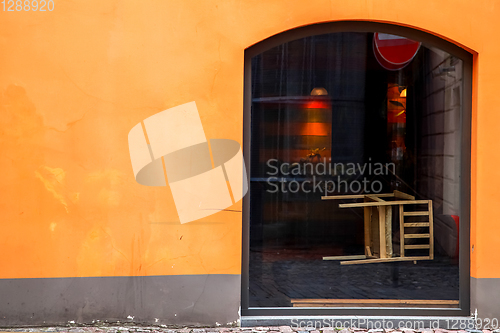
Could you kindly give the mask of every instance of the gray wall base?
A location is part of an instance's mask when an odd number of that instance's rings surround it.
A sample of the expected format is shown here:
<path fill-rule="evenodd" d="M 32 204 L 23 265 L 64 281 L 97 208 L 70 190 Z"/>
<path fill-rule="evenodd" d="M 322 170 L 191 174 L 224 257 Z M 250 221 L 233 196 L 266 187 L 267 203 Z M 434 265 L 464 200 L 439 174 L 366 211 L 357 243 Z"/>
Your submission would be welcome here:
<path fill-rule="evenodd" d="M 483 320 L 497 318 L 497 324 L 500 319 L 500 278 L 475 278 L 471 277 L 471 312 L 475 314 L 477 309 L 477 318 Z"/>
<path fill-rule="evenodd" d="M 128 323 L 182 325 L 203 325 L 214 326 L 218 323 L 226 325 L 239 319 L 240 291 L 241 275 L 181 275 L 173 276 L 126 277 L 93 277 L 71 278 L 23 279 L 0 279 L 0 327 L 39 325 L 63 325 L 73 322 L 77 324 L 89 324 L 101 321 Z"/>

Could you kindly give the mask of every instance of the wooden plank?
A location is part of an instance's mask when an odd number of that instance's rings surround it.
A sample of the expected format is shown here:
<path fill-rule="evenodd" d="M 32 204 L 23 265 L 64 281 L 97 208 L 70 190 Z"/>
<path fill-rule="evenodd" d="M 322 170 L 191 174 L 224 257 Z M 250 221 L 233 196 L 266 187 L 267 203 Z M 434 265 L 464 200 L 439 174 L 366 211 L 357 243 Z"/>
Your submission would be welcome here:
<path fill-rule="evenodd" d="M 405 212 L 404 215 L 407 216 L 425 216 L 429 215 L 429 212 L 427 211 L 415 211 L 411 212 Z"/>
<path fill-rule="evenodd" d="M 433 211 L 432 200 L 429 200 L 428 204 L 429 216 L 429 231 L 430 237 L 429 244 L 430 242 L 429 252 L 429 256 L 432 260 L 434 257 L 434 246 L 433 227 Z"/>
<path fill-rule="evenodd" d="M 435 305 L 423 304 L 419 305 L 409 304 L 382 304 L 384 303 L 376 304 L 378 303 L 368 304 L 359 303 L 353 304 L 349 304 L 339 303 L 341 304 L 327 303 L 323 304 L 319 303 L 298 303 L 291 306 L 298 308 L 354 308 L 352 307 L 361 308 L 385 308 L 389 309 L 396 308 L 414 308 L 437 309 L 454 309 L 459 307 L 456 305 L 439 304 Z"/>
<path fill-rule="evenodd" d="M 346 256 L 329 256 L 323 257 L 323 260 L 350 260 L 361 259 L 365 259 L 368 257 L 365 255 L 348 255 Z"/>
<path fill-rule="evenodd" d="M 396 201 L 374 202 L 352 203 L 343 204 L 339 204 L 340 209 L 341 208 L 348 208 L 363 207 L 384 206 L 400 205 L 411 204 L 428 204 L 428 200 L 410 200 L 406 201 Z"/>
<path fill-rule="evenodd" d="M 374 256 L 380 257 L 380 242 L 379 219 L 379 212 L 377 207 L 367 207 L 371 209 L 370 222 L 370 247 L 371 251 Z"/>
<path fill-rule="evenodd" d="M 411 299 L 407 300 L 403 299 L 291 299 L 291 303 L 300 303 L 304 302 L 309 303 L 336 303 L 353 304 L 357 303 L 374 304 L 436 304 L 459 304 L 459 300 L 415 300 Z"/>
<path fill-rule="evenodd" d="M 365 198 L 367 194 L 361 194 L 359 195 L 346 195 L 326 196 L 322 196 L 321 199 L 324 200 L 333 200 L 352 199 L 360 199 Z M 379 194 L 368 194 L 370 195 L 380 197 L 394 197 L 394 193 L 383 193 Z"/>
<path fill-rule="evenodd" d="M 459 301 L 453 300 L 398 300 L 376 299 L 292 299 L 291 302 L 294 307 L 407 307 L 430 308 L 455 308 L 459 306 Z"/>
<path fill-rule="evenodd" d="M 377 202 L 384 202 L 386 201 L 376 196 L 372 195 L 366 195 L 365 198 L 370 199 Z M 365 201 L 366 203 L 366 200 Z"/>
<path fill-rule="evenodd" d="M 432 309 L 436 308 L 443 309 L 449 309 L 458 308 L 458 305 L 454 304 L 429 304 L 395 303 L 296 303 L 291 305 L 296 308 L 317 308 L 321 307 L 326 308 L 388 308 L 386 309 L 394 308 L 425 308 Z"/>
<path fill-rule="evenodd" d="M 430 226 L 429 222 L 413 222 L 409 223 L 404 223 L 404 227 L 426 227 Z"/>
<path fill-rule="evenodd" d="M 386 245 L 386 217 L 385 208 L 387 207 L 381 206 L 379 208 L 378 206 L 379 220 L 379 233 L 380 247 L 379 251 L 380 255 L 380 258 L 387 258 Z"/>
<path fill-rule="evenodd" d="M 402 199 L 415 200 L 415 197 L 411 195 L 405 193 L 397 190 L 394 190 L 394 197 L 397 198 Z"/>
<path fill-rule="evenodd" d="M 367 246 L 365 248 L 367 258 L 368 257 L 373 257 L 369 246 Z"/>
<path fill-rule="evenodd" d="M 426 260 L 430 260 L 432 259 L 428 256 L 417 256 L 413 257 L 399 257 L 387 258 L 369 259 L 359 260 L 345 261 L 341 261 L 339 264 L 344 265 L 365 264 L 374 263 L 397 262 L 404 261 L 411 261 Z"/>
<path fill-rule="evenodd" d="M 430 248 L 430 244 L 419 244 L 415 245 L 405 245 L 405 249 L 428 249 Z M 429 255 L 430 260 L 431 259 Z"/>
<path fill-rule="evenodd" d="M 405 234 L 404 238 L 428 238 L 431 236 L 428 234 Z"/>
<path fill-rule="evenodd" d="M 298 308 L 354 308 L 385 308 L 389 309 L 396 308 L 415 308 L 438 309 L 454 309 L 459 307 L 457 305 L 437 304 L 436 305 L 428 304 L 414 305 L 416 304 L 397 304 L 399 303 L 391 304 L 378 303 L 368 304 L 359 303 L 353 304 L 347 304 L 341 303 L 337 304 L 333 303 L 297 303 L 292 305 L 293 307 Z"/>
<path fill-rule="evenodd" d="M 370 233 L 371 235 L 370 227 L 370 223 L 371 207 L 364 207 L 364 236 L 365 254 L 370 256 L 372 255 L 370 249 L 371 242 L 371 238 Z M 366 202 L 366 197 L 365 200 Z"/>
<path fill-rule="evenodd" d="M 399 205 L 399 212 L 400 232 L 400 257 L 405 257 L 404 244 L 405 243 L 404 236 L 404 224 L 405 226 L 404 219 L 404 207 L 403 205 Z"/>
<path fill-rule="evenodd" d="M 386 250 L 386 255 L 387 257 L 391 257 L 393 256 L 392 235 L 392 214 L 393 206 L 387 206 L 389 207 L 385 207 L 385 230 Z"/>

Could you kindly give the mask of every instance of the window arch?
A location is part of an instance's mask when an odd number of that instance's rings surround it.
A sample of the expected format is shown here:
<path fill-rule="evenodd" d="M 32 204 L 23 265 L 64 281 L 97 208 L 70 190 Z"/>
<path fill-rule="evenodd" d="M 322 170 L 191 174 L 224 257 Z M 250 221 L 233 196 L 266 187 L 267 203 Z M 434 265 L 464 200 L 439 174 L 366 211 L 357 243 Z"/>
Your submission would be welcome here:
<path fill-rule="evenodd" d="M 269 38 L 247 49 L 245 53 L 244 154 L 250 177 L 250 190 L 243 203 L 242 315 L 304 314 L 439 315 L 469 315 L 469 276 L 470 139 L 472 55 L 462 48 L 428 33 L 405 27 L 373 22 L 352 21 L 318 24 L 288 31 Z M 324 200 L 324 196 L 359 196 L 396 193 L 407 193 L 409 199 L 431 202 L 426 221 L 423 212 L 400 218 L 398 208 L 339 208 L 338 201 Z M 396 58 L 389 58 L 383 47 L 414 42 L 415 49 L 401 61 L 401 48 L 394 51 Z M 376 258 L 389 260 L 351 265 L 339 262 L 351 256 L 363 260 Z M 387 239 L 382 239 L 382 224 L 369 224 L 384 211 Z M 403 261 L 405 257 L 429 257 L 413 266 L 413 260 Z M 413 212 L 422 210 L 408 205 Z M 340 260 L 322 260 L 333 256 Z M 413 228 L 406 231 L 403 223 Z M 358 310 L 341 308 L 346 305 Z M 395 200 L 379 198 L 369 200 Z"/>

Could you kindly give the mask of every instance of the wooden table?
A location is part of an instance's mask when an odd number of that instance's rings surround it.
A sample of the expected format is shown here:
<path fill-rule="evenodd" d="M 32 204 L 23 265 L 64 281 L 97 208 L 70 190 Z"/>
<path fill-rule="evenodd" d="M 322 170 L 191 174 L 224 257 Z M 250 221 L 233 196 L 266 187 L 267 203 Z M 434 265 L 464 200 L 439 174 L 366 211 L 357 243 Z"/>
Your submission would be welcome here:
<path fill-rule="evenodd" d="M 433 223 L 432 200 L 415 200 L 415 197 L 397 190 L 392 193 L 376 194 L 345 195 L 329 196 L 322 196 L 322 200 L 330 200 L 363 199 L 363 202 L 343 204 L 339 204 L 340 208 L 364 208 L 364 239 L 365 251 L 364 255 L 347 256 L 323 257 L 323 260 L 350 260 L 348 261 L 341 261 L 341 265 L 388 262 L 395 261 L 406 261 L 429 260 L 433 260 Z M 400 251 L 399 256 L 394 256 L 392 242 L 392 206 L 399 206 L 400 236 Z M 417 249 L 428 249 L 429 253 L 425 256 L 405 256 L 405 250 L 414 250 Z M 405 218 L 409 216 L 428 216 L 428 221 L 418 222 L 404 222 Z M 429 244 L 405 244 L 405 239 L 428 238 Z M 426 210 L 412 211 L 404 211 L 404 205 L 426 205 Z M 417 228 L 419 232 L 424 228 L 428 228 L 428 232 L 420 232 L 406 233 L 404 228 Z M 387 201 L 381 198 L 394 198 L 394 201 Z"/>

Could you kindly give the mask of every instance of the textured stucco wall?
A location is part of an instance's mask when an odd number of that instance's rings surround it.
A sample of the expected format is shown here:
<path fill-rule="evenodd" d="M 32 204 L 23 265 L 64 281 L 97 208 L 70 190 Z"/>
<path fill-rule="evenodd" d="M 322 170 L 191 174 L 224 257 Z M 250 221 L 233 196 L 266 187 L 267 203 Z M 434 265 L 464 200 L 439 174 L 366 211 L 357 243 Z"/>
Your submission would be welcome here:
<path fill-rule="evenodd" d="M 497 217 L 500 152 L 497 148 L 500 113 L 494 111 L 499 104 L 500 46 L 495 37 L 500 29 L 500 7 L 496 1 L 406 0 L 353 1 L 331 0 L 289 1 L 283 0 L 249 1 L 224 0 L 142 1 L 97 0 L 55 1 L 54 11 L 47 12 L 0 12 L 0 158 L 2 195 L 0 201 L 2 219 L 0 277 L 0 299 L 4 311 L 0 320 L 21 313 L 22 304 L 6 307 L 11 279 L 69 278 L 100 277 L 207 275 L 212 274 L 238 276 L 241 270 L 241 201 L 224 211 L 191 223 L 180 225 L 168 187 L 149 188 L 138 184 L 133 177 L 127 142 L 128 131 L 142 120 L 165 109 L 191 101 L 196 101 L 207 138 L 225 138 L 242 142 L 243 66 L 245 48 L 279 32 L 313 23 L 343 20 L 372 20 L 410 26 L 435 34 L 465 47 L 475 54 L 472 144 L 472 189 L 471 274 L 477 280 L 500 277 L 500 253 L 496 248 L 498 234 Z M 50 320 L 60 321 L 68 318 L 57 311 L 65 298 L 56 298 Z M 228 301 L 226 305 L 232 320 L 237 318 L 237 306 Z M 126 300 L 118 294 L 108 304 L 110 309 Z M 32 290 L 25 299 L 36 304 L 39 291 Z M 227 297 L 239 297 L 239 288 L 233 287 Z M 17 316 L 19 323 L 29 323 L 25 316 Z M 205 320 L 209 324 L 216 316 Z"/>

